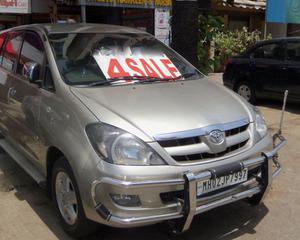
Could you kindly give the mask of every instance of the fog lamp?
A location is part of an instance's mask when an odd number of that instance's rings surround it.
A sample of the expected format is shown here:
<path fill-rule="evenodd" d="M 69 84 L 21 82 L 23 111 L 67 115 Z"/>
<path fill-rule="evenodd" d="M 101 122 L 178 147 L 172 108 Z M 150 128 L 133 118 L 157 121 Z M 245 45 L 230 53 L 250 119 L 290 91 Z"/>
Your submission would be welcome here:
<path fill-rule="evenodd" d="M 118 205 L 126 207 L 137 207 L 141 205 L 140 199 L 138 195 L 132 195 L 114 194 L 110 194 L 111 197 L 114 202 Z"/>

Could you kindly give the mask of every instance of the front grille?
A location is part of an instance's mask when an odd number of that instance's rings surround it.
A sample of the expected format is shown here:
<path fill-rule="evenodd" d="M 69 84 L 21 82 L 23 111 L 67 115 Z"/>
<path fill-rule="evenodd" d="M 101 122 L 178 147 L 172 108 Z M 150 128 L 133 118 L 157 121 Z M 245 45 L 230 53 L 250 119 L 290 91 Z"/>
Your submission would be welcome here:
<path fill-rule="evenodd" d="M 218 152 L 214 152 L 210 149 L 208 149 L 209 146 L 205 142 L 203 138 L 206 136 L 195 136 L 184 138 L 157 141 L 172 157 L 176 161 L 180 162 L 195 161 L 199 161 L 211 159 L 218 158 L 225 156 L 230 153 L 244 148 L 247 144 L 250 138 L 250 133 L 249 135 L 248 129 L 250 124 L 248 123 L 241 126 L 225 130 L 225 136 L 226 140 L 231 139 L 232 144 L 226 147 L 225 151 Z M 200 149 L 195 151 L 195 147 Z M 207 151 L 203 151 L 204 148 Z M 191 153 L 188 151 L 191 150 Z M 181 153 L 184 152 L 184 154 Z"/>
<path fill-rule="evenodd" d="M 228 130 L 225 131 L 225 133 L 226 137 L 235 135 L 240 133 L 246 131 L 249 126 L 249 124 L 239 127 Z"/>
<path fill-rule="evenodd" d="M 232 146 L 227 148 L 225 151 L 218 153 L 208 153 L 208 152 L 196 154 L 179 156 L 173 156 L 173 159 L 180 162 L 183 161 L 193 161 L 198 160 L 209 159 L 218 158 L 223 156 L 227 154 L 243 147 L 247 144 L 248 140 L 243 142 Z"/>
<path fill-rule="evenodd" d="M 201 143 L 201 139 L 198 137 L 191 137 L 189 138 L 185 138 L 173 140 L 165 140 L 159 141 L 159 144 L 163 147 L 168 147 L 181 146 L 194 144 Z"/>

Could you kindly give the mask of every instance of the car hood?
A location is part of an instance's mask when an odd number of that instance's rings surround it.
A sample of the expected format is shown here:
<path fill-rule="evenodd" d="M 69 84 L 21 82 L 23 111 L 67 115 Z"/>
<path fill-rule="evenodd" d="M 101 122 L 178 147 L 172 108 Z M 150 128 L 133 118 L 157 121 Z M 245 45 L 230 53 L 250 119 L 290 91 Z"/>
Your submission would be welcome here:
<path fill-rule="evenodd" d="M 72 92 L 83 102 L 100 121 L 116 126 L 136 135 L 146 141 L 151 141 L 155 140 L 155 136 L 185 131 L 205 127 L 212 125 L 229 123 L 241 120 L 246 118 L 252 121 L 252 112 L 247 103 L 233 92 L 206 79 L 166 83 L 161 83 L 100 87 L 82 88 L 84 87 L 70 87 Z"/>

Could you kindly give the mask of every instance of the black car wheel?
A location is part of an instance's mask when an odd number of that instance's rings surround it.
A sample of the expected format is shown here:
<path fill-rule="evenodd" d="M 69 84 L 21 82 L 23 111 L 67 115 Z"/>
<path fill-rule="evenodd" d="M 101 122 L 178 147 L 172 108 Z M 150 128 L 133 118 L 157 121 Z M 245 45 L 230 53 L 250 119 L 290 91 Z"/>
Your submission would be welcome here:
<path fill-rule="evenodd" d="M 99 225 L 87 219 L 84 212 L 77 184 L 70 166 L 66 159 L 63 157 L 55 162 L 52 174 L 51 185 L 52 183 L 52 196 L 53 202 L 65 231 L 72 236 L 78 238 L 86 236 L 98 231 Z"/>
<path fill-rule="evenodd" d="M 242 82 L 238 83 L 235 89 L 236 92 L 241 96 L 245 98 L 248 102 L 253 103 L 255 102 L 255 92 L 252 86 L 247 82 Z"/>

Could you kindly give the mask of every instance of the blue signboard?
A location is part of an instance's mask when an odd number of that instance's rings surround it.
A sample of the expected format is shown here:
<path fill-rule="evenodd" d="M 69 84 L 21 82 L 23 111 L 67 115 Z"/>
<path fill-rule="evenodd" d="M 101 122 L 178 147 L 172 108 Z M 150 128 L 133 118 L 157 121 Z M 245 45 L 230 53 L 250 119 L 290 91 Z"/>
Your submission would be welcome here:
<path fill-rule="evenodd" d="M 288 23 L 300 23 L 300 0 L 268 0 L 267 5 L 267 22 Z"/>
<path fill-rule="evenodd" d="M 273 22 L 282 23 L 286 23 L 287 17 L 286 18 L 287 9 L 287 5 L 286 0 L 268 0 L 267 5 L 267 22 Z"/>

